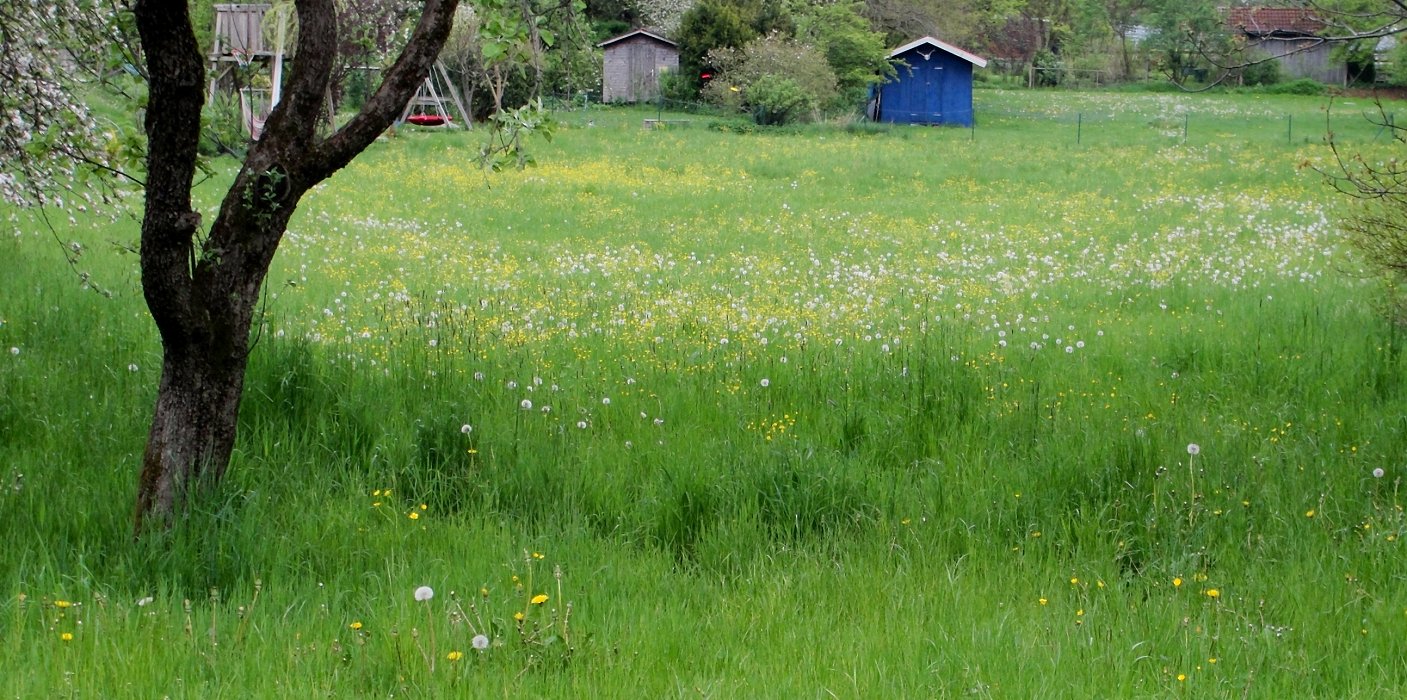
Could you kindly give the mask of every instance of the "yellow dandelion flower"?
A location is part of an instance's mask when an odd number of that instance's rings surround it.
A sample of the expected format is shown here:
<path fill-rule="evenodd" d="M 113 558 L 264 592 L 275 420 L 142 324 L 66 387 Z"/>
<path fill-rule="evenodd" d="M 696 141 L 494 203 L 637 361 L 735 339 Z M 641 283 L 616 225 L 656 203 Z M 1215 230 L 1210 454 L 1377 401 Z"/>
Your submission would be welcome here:
<path fill-rule="evenodd" d="M 1184 682 L 1186 679 L 1186 675 L 1181 673 L 1179 673 L 1176 678 L 1180 682 Z"/>
<path fill-rule="evenodd" d="M 537 552 L 533 552 L 531 555 L 533 559 L 541 560 L 545 558 L 544 554 Z"/>
<path fill-rule="evenodd" d="M 54 601 L 53 605 L 58 608 L 68 608 L 72 606 L 72 603 L 69 601 L 60 599 Z"/>
<path fill-rule="evenodd" d="M 481 597 L 487 598 L 489 595 L 489 590 L 485 587 L 481 587 L 479 591 Z"/>
<path fill-rule="evenodd" d="M 1175 577 L 1172 581 L 1174 587 L 1180 587 L 1184 581 L 1180 577 Z"/>
<path fill-rule="evenodd" d="M 371 495 L 374 497 L 380 497 L 382 493 L 381 489 L 377 489 L 373 491 Z"/>
<path fill-rule="evenodd" d="M 1072 577 L 1070 580 L 1071 585 L 1078 585 L 1080 581 L 1077 577 Z"/>
<path fill-rule="evenodd" d="M 549 599 L 548 595 L 544 594 L 538 594 L 531 599 L 530 603 L 534 605 L 540 605 L 544 603 Z"/>
<path fill-rule="evenodd" d="M 1211 657 L 1209 658 L 1208 659 L 1208 663 L 1213 665 L 1217 663 L 1219 659 L 1216 657 Z"/>
<path fill-rule="evenodd" d="M 1083 609 L 1078 609 L 1076 613 L 1076 617 L 1080 617 L 1084 616 L 1085 612 Z"/>
<path fill-rule="evenodd" d="M 1212 598 L 1219 598 L 1221 594 L 1220 593 L 1219 589 L 1213 588 L 1206 591 L 1206 595 Z"/>
<path fill-rule="evenodd" d="M 514 614 L 514 619 L 518 621 L 522 621 L 525 617 L 523 612 L 519 611 Z"/>
<path fill-rule="evenodd" d="M 413 511 L 409 513 L 407 517 L 412 520 L 418 520 L 421 515 L 417 512 Z"/>
<path fill-rule="evenodd" d="M 1305 512 L 1305 517 L 1309 518 L 1313 518 L 1316 513 L 1315 509 L 1310 509 Z"/>
<path fill-rule="evenodd" d="M 69 632 L 65 632 L 60 635 L 60 639 L 65 642 L 73 641 L 73 634 Z"/>
<path fill-rule="evenodd" d="M 450 661 L 457 661 L 463 658 L 463 654 L 461 651 L 455 650 L 448 653 L 446 658 Z"/>
<path fill-rule="evenodd" d="M 1038 599 L 1038 603 L 1043 606 L 1047 605 L 1048 603 L 1048 599 L 1044 597 L 1042 597 Z"/>
<path fill-rule="evenodd" d="M 349 628 L 355 631 L 363 629 L 363 623 L 359 621 L 355 621 L 349 624 Z"/>
<path fill-rule="evenodd" d="M 428 509 L 428 505 L 423 503 L 419 505 L 420 511 L 424 511 Z"/>

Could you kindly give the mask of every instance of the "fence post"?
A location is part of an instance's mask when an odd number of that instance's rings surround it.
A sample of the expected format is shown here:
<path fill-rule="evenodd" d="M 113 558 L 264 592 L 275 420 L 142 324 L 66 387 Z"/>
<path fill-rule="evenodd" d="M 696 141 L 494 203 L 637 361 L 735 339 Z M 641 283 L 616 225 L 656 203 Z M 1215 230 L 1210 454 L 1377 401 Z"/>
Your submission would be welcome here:
<path fill-rule="evenodd" d="M 1188 136 L 1188 132 L 1190 120 L 1190 113 L 1184 115 L 1184 122 L 1183 145 L 1186 145 Z"/>
<path fill-rule="evenodd" d="M 1082 136 L 1082 112 L 1077 114 L 1077 145 L 1081 144 Z"/>
<path fill-rule="evenodd" d="M 1292 145 L 1293 141 L 1293 118 L 1292 114 L 1287 114 L 1287 144 Z"/>

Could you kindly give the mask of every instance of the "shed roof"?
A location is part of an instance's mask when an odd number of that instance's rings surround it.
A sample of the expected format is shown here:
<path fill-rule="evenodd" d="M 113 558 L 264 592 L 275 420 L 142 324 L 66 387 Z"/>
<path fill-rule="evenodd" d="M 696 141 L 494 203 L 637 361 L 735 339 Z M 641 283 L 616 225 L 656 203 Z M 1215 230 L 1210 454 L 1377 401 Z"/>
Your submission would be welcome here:
<path fill-rule="evenodd" d="M 672 47 L 678 47 L 677 43 L 653 31 L 642 28 L 639 28 L 623 34 L 603 41 L 597 44 L 597 47 L 605 47 L 618 42 L 637 36 L 644 36 L 664 43 Z"/>
<path fill-rule="evenodd" d="M 962 59 L 979 67 L 985 67 L 989 61 L 976 55 L 930 36 L 925 36 L 895 49 L 888 54 L 888 58 L 894 58 L 913 49 L 925 45 L 930 45 Z"/>
<path fill-rule="evenodd" d="M 1227 10 L 1227 22 L 1229 26 L 1252 36 L 1315 36 L 1326 27 L 1326 23 L 1310 8 L 1233 7 Z"/>

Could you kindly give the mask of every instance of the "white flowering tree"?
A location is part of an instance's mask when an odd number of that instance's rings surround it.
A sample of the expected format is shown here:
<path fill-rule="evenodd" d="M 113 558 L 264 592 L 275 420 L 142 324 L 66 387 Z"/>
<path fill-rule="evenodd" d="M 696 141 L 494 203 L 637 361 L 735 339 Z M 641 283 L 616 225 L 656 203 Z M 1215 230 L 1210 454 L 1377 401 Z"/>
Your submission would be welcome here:
<path fill-rule="evenodd" d="M 0 192 L 13 201 L 55 204 L 64 192 L 83 193 L 85 175 L 111 170 L 102 135 L 61 77 L 87 58 L 73 29 L 92 25 L 114 31 L 133 23 L 140 40 L 132 68 L 147 78 L 145 172 L 139 177 L 145 196 L 140 239 L 140 267 L 143 293 L 163 347 L 163 365 L 153 419 L 141 468 L 135 512 L 136 532 L 170 525 L 198 487 L 216 483 L 226 470 L 233 449 L 257 297 L 289 220 L 304 193 L 350 162 L 393 122 L 426 76 L 450 30 L 458 0 L 426 0 L 419 4 L 419 19 L 395 63 L 383 72 L 382 82 L 353 118 L 328 136 L 315 132 L 342 35 L 334 0 L 296 0 L 299 32 L 295 62 L 282 101 L 270 115 L 260 140 L 250 149 L 213 221 L 205 222 L 190 201 L 206 90 L 206 67 L 192 25 L 188 0 L 134 0 L 122 11 L 114 0 L 82 0 L 60 3 L 3 1 L 0 6 L 0 101 L 5 123 L 0 138 Z"/>
<path fill-rule="evenodd" d="M 99 127 L 84 103 L 74 97 L 71 82 L 76 76 L 73 66 L 89 77 L 105 78 L 107 66 L 129 60 L 132 44 L 112 0 L 76 0 L 66 3 L 0 2 L 0 164 L 0 198 L 12 204 L 85 208 L 111 192 L 101 174 L 114 175 L 120 171 L 118 133 Z"/>

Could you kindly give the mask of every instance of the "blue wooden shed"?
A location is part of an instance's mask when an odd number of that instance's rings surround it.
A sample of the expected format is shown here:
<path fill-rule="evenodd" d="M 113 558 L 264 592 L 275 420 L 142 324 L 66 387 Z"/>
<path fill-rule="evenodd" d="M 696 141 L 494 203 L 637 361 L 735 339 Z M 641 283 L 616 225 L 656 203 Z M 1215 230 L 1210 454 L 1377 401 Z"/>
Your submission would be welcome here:
<path fill-rule="evenodd" d="M 873 112 L 876 121 L 894 123 L 972 125 L 974 121 L 973 96 L 973 68 L 988 65 L 985 59 L 934 38 L 925 36 L 895 49 L 888 56 L 895 65 L 897 73 L 895 78 L 879 86 Z"/>

